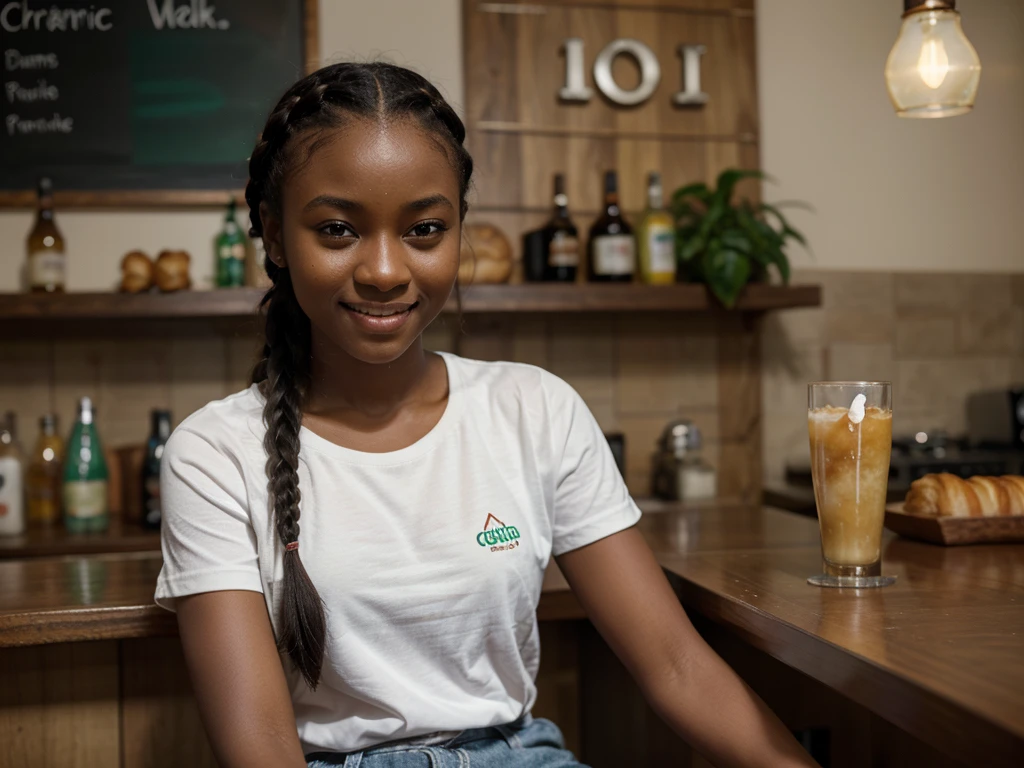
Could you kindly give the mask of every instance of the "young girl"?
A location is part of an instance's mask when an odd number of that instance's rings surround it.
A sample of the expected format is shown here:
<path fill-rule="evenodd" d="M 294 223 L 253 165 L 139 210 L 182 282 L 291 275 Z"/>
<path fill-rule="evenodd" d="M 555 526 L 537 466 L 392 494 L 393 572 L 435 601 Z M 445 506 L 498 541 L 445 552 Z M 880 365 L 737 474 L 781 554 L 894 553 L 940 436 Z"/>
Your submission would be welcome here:
<path fill-rule="evenodd" d="M 777 719 L 697 635 L 635 525 L 639 517 L 596 421 L 574 389 L 545 370 L 523 364 L 478 362 L 424 351 L 420 336 L 446 303 L 455 285 L 471 167 L 462 122 L 433 86 L 411 71 L 385 64 L 342 64 L 325 67 L 293 85 L 276 106 L 251 157 L 247 197 L 254 236 L 262 236 L 272 287 L 265 296 L 266 343 L 249 388 L 199 409 L 174 430 L 163 457 L 163 567 L 156 590 L 157 603 L 177 613 L 181 639 L 203 720 L 218 761 L 231 768 L 320 766 L 534 768 L 577 765 L 554 724 L 530 716 L 540 652 L 536 613 L 545 568 L 553 554 L 587 613 L 668 724 L 720 767 L 813 765 Z"/>

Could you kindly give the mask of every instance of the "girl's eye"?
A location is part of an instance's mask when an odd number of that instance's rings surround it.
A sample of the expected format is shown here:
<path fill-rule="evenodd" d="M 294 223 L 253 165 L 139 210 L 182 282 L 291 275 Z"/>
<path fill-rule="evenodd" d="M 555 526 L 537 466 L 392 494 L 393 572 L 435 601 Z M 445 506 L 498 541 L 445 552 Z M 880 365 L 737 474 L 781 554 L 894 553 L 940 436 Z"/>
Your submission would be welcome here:
<path fill-rule="evenodd" d="M 429 237 L 446 231 L 447 228 L 442 221 L 427 221 L 416 225 L 408 232 L 412 237 L 423 238 Z"/>
<path fill-rule="evenodd" d="M 320 233 L 330 238 L 341 238 L 355 236 L 355 234 L 351 227 L 341 222 L 329 222 L 322 225 L 317 229 Z"/>

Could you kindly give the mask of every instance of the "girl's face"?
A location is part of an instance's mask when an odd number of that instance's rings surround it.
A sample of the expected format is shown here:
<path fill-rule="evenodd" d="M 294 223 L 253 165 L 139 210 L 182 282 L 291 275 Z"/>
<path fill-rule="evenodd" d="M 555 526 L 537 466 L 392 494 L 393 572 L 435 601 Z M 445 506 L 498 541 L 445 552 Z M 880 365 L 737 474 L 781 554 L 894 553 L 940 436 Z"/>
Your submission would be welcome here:
<path fill-rule="evenodd" d="M 399 121 L 384 125 L 354 117 L 347 125 L 321 137 L 323 141 L 306 160 L 305 147 L 295 148 L 300 164 L 284 179 L 281 192 L 281 219 L 264 215 L 264 227 L 271 260 L 289 269 L 296 298 L 309 318 L 315 343 L 335 346 L 354 358 L 367 363 L 389 363 L 403 354 L 442 309 L 453 287 L 458 272 L 460 243 L 459 186 L 454 167 L 438 142 L 412 121 Z"/>

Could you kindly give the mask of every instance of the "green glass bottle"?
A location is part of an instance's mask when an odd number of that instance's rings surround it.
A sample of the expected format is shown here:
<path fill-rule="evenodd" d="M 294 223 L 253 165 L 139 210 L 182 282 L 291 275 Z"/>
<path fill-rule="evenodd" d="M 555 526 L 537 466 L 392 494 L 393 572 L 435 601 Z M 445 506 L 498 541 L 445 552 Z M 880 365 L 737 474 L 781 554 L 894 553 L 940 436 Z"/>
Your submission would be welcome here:
<path fill-rule="evenodd" d="M 105 531 L 109 524 L 109 513 L 107 489 L 108 471 L 94 420 L 94 409 L 90 398 L 84 397 L 79 401 L 77 418 L 68 442 L 65 456 L 63 489 L 65 524 L 69 532 L 90 532 Z"/>
<path fill-rule="evenodd" d="M 218 288 L 240 287 L 245 285 L 245 237 L 236 220 L 236 202 L 233 197 L 228 205 L 224 226 L 216 241 L 216 283 Z"/>

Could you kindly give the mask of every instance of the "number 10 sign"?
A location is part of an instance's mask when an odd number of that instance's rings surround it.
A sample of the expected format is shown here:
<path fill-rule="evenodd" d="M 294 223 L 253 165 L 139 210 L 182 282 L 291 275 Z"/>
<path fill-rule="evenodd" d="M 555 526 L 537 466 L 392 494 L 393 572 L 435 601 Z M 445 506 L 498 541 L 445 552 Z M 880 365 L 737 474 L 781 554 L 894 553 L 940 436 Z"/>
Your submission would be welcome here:
<path fill-rule="evenodd" d="M 594 83 L 604 96 L 615 103 L 624 106 L 635 106 L 649 99 L 658 86 L 661 76 L 660 66 L 656 56 L 649 46 L 635 39 L 617 39 L 605 46 L 595 59 L 593 73 Z M 708 102 L 708 94 L 701 91 L 700 76 L 701 57 L 706 51 L 705 45 L 680 45 L 678 51 L 682 61 L 683 88 L 674 94 L 672 103 L 682 106 L 701 106 Z M 584 41 L 580 38 L 568 38 L 564 44 L 566 64 L 565 86 L 559 90 L 560 100 L 572 102 L 589 102 L 594 92 L 585 83 Z M 624 90 L 616 82 L 612 73 L 612 63 L 619 54 L 631 55 L 636 61 L 640 70 L 640 82 L 633 90 Z"/>

